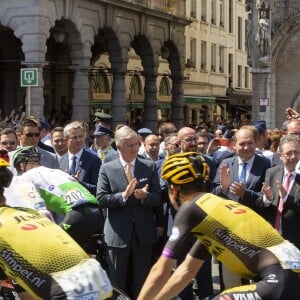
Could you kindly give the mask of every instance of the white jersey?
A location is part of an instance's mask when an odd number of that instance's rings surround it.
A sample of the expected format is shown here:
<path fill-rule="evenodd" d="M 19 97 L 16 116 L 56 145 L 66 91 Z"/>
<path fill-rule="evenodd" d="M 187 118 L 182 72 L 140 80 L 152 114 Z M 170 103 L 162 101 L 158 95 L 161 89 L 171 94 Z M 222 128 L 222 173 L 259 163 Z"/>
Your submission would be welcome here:
<path fill-rule="evenodd" d="M 98 203 L 97 199 L 82 185 L 74 178 L 65 172 L 59 169 L 53 169 L 47 168 L 43 166 L 39 166 L 30 170 L 20 176 L 30 180 L 34 184 L 42 198 L 44 199 L 48 208 L 52 211 L 61 214 L 65 214 L 69 211 L 74 207 L 84 204 L 88 203 L 97 205 Z"/>
<path fill-rule="evenodd" d="M 38 211 L 49 218 L 52 219 L 51 213 L 47 210 L 45 202 L 38 192 L 34 184 L 28 179 L 24 177 L 20 176 L 14 176 L 11 183 L 9 187 L 4 189 L 4 195 L 6 199 L 6 205 L 12 207 L 21 207 L 33 209 Z"/>

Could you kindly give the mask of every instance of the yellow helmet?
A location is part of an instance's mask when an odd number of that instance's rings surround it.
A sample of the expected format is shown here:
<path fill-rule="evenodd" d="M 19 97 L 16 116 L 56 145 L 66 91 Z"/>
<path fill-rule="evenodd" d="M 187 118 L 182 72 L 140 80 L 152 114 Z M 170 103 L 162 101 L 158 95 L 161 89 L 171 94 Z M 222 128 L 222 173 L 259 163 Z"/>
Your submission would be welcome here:
<path fill-rule="evenodd" d="M 163 165 L 162 170 L 162 178 L 166 180 L 171 184 L 180 185 L 188 183 L 195 181 L 204 181 L 209 179 L 209 167 L 204 157 L 196 152 L 186 152 L 172 155 L 168 157 Z"/>
<path fill-rule="evenodd" d="M 9 163 L 5 160 L 1 158 L 0 159 L 0 189 L 2 189 L 4 187 L 8 187 L 10 184 L 12 180 L 13 176 L 12 172 L 7 168 L 9 165 Z"/>
<path fill-rule="evenodd" d="M 0 167 L 8 167 L 9 165 L 8 161 L 2 158 L 0 158 Z"/>

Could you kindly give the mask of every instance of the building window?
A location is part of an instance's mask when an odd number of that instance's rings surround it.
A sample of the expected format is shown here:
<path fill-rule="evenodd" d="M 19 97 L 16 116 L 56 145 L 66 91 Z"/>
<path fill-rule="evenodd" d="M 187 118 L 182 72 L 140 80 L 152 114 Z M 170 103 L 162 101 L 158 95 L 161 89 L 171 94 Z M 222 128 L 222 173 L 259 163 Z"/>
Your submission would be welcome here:
<path fill-rule="evenodd" d="M 213 43 L 211 45 L 211 72 L 216 72 L 216 45 L 217 44 Z"/>
<path fill-rule="evenodd" d="M 240 17 L 238 17 L 238 49 L 242 50 L 242 40 L 243 38 L 242 31 L 243 33 L 242 28 L 242 18 Z"/>
<path fill-rule="evenodd" d="M 249 88 L 249 67 L 245 67 L 245 88 Z"/>
<path fill-rule="evenodd" d="M 234 80 L 233 75 L 234 77 L 233 68 L 233 54 L 229 54 L 228 57 L 228 87 L 233 87 L 232 82 L 233 84 L 233 78 Z"/>
<path fill-rule="evenodd" d="M 238 79 L 237 86 L 240 87 L 242 86 L 242 66 L 240 65 L 238 65 L 238 71 L 237 69 L 238 73 L 237 75 Z"/>
<path fill-rule="evenodd" d="M 219 71 L 220 73 L 224 73 L 224 68 L 225 52 L 225 47 L 221 45 L 219 49 Z"/>
<path fill-rule="evenodd" d="M 233 33 L 233 0 L 229 0 L 229 23 L 228 21 L 229 27 L 229 32 L 232 33 Z"/>
<path fill-rule="evenodd" d="M 190 5 L 191 3 L 190 12 L 190 16 L 195 19 L 196 19 L 197 15 L 196 6 L 196 0 L 191 0 Z"/>
<path fill-rule="evenodd" d="M 224 1 L 222 0 L 220 0 L 219 4 L 220 6 L 220 27 L 224 27 L 225 25 L 224 10 Z"/>
<path fill-rule="evenodd" d="M 92 92 L 99 93 L 110 93 L 109 84 L 108 76 L 105 71 L 101 70 L 94 70 L 89 73 L 89 79 L 90 89 Z"/>
<path fill-rule="evenodd" d="M 169 81 L 167 77 L 168 76 L 163 76 L 160 82 L 159 89 L 159 95 L 162 96 L 169 96 L 170 94 L 170 86 Z"/>
<path fill-rule="evenodd" d="M 207 0 L 202 0 L 201 5 L 201 19 L 202 21 L 206 21 L 207 19 Z"/>
<path fill-rule="evenodd" d="M 211 23 L 215 25 L 216 25 L 216 11 L 217 9 L 216 0 L 212 0 L 212 4 L 210 5 L 212 5 L 211 10 L 212 8 L 211 13 Z"/>
<path fill-rule="evenodd" d="M 190 58 L 193 69 L 194 68 L 196 67 L 196 39 L 192 38 L 190 40 Z"/>
<path fill-rule="evenodd" d="M 205 71 L 207 68 L 207 45 L 206 41 L 201 41 L 201 70 Z"/>
<path fill-rule="evenodd" d="M 132 76 L 130 83 L 129 90 L 131 95 L 140 95 L 142 94 L 141 89 L 141 84 L 138 74 L 137 76 L 136 74 Z"/>

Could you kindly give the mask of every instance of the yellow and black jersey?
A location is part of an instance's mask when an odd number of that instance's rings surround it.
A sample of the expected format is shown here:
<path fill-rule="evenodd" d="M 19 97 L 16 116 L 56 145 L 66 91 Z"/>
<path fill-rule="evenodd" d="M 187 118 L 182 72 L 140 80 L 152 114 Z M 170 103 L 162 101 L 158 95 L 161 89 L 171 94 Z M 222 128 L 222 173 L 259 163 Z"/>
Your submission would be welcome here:
<path fill-rule="evenodd" d="M 235 273 L 246 278 L 254 278 L 258 275 L 262 268 L 275 263 L 281 263 L 284 268 L 291 269 L 300 269 L 300 251 L 290 243 L 284 240 L 280 234 L 267 222 L 251 209 L 236 202 L 230 200 L 226 200 L 212 194 L 205 194 L 182 206 L 175 217 L 172 233 L 167 243 L 163 252 L 164 256 L 177 259 L 180 254 L 181 246 L 191 233 L 199 240 L 190 251 L 191 256 L 201 259 L 205 259 L 208 251 Z"/>
<path fill-rule="evenodd" d="M 76 242 L 61 228 L 47 218 L 42 216 L 36 211 L 30 209 L 22 208 L 0 207 L 0 267 L 7 276 L 12 278 L 22 287 L 36 297 L 36 299 L 51 299 L 51 289 L 53 289 L 53 279 L 52 274 L 60 271 L 69 269 L 77 265 L 89 257 Z"/>

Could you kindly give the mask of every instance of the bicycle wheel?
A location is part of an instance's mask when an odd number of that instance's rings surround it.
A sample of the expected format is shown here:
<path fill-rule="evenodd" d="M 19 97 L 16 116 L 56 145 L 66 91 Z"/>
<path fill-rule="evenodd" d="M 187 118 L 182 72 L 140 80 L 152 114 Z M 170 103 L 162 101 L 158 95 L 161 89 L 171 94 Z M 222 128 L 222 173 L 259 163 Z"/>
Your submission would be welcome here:
<path fill-rule="evenodd" d="M 124 292 L 119 289 L 115 287 L 113 287 L 113 294 L 111 298 L 109 299 L 114 300 L 130 300 L 130 299 Z"/>

